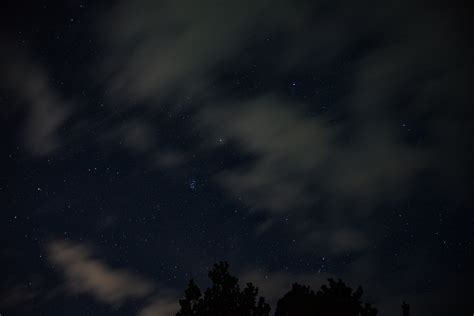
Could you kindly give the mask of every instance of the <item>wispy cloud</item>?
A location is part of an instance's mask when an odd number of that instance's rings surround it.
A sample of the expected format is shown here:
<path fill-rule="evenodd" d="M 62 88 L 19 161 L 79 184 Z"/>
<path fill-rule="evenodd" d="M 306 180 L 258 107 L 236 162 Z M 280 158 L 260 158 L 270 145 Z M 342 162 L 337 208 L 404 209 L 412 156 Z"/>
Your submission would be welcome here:
<path fill-rule="evenodd" d="M 158 296 L 153 298 L 152 298 L 148 305 L 139 311 L 138 316 L 169 316 L 176 315 L 176 313 L 179 309 L 178 300 L 176 297 L 169 298 L 169 297 Z"/>
<path fill-rule="evenodd" d="M 2 115 L 11 115 L 16 112 L 26 111 L 26 118 L 23 130 L 23 142 L 25 147 L 32 155 L 43 156 L 50 153 L 56 149 L 62 144 L 59 131 L 66 121 L 70 116 L 72 112 L 72 106 L 71 102 L 63 98 L 51 85 L 47 70 L 22 52 L 18 52 L 9 41 L 0 39 L 2 46 L 2 51 L 0 58 L 1 80 L 6 84 L 5 87 L 12 93 L 6 106 L 2 108 Z"/>
<path fill-rule="evenodd" d="M 121 2 L 99 23 L 104 37 L 104 49 L 113 53 L 114 58 L 100 68 L 113 100 L 131 100 L 123 103 L 124 112 L 131 106 L 143 106 L 143 117 L 164 115 L 165 104 L 176 102 L 167 111 L 190 111 L 190 128 L 220 142 L 210 143 L 203 139 L 197 147 L 208 155 L 224 142 L 232 142 L 238 154 L 254 157 L 248 164 L 217 171 L 215 181 L 232 196 L 241 196 L 251 208 L 265 212 L 267 218 L 260 231 L 270 228 L 285 214 L 292 214 L 294 226 L 311 245 L 327 245 L 336 252 L 368 248 L 367 217 L 375 212 L 379 204 L 406 198 L 427 173 L 459 179 L 465 176 L 450 163 L 455 160 L 465 166 L 468 162 L 455 153 L 457 149 L 442 132 L 444 127 L 466 116 L 458 109 L 466 97 L 452 98 L 453 90 L 465 95 L 466 85 L 454 86 L 448 82 L 467 82 L 459 56 L 466 53 L 462 37 L 455 36 L 458 25 L 451 19 L 440 19 L 441 9 L 434 5 L 428 9 L 417 4 L 406 4 L 408 11 L 387 5 L 373 7 L 369 2 L 354 6 L 339 2 L 329 5 L 324 0 L 315 4 L 275 5 L 269 2 L 229 2 L 224 6 L 217 6 L 210 0 L 197 6 L 193 3 L 140 1 L 131 3 Z M 226 96 L 226 90 L 215 81 L 219 77 L 218 65 L 253 56 L 247 49 L 252 41 L 265 39 L 267 33 L 278 34 L 282 37 L 281 58 L 267 59 L 276 75 L 289 76 L 292 71 L 307 67 L 324 72 L 324 68 L 336 68 L 342 61 L 346 64 L 339 95 L 335 97 L 326 114 L 308 115 L 308 104 L 283 97 L 278 89 L 237 99 Z M 136 151 L 145 152 L 162 168 L 168 165 L 155 138 L 146 136 L 159 134 L 160 126 L 147 123 L 137 127 L 132 118 L 132 126 L 125 124 L 119 134 L 125 145 Z M 470 143 L 459 128 L 448 132 L 464 143 Z M 188 149 L 192 154 L 177 154 L 184 161 L 202 153 L 193 148 Z M 447 100 L 453 101 L 447 116 L 443 114 Z M 426 32 L 427 25 L 435 27 L 438 32 Z M 440 37 L 451 44 L 440 46 Z M 192 97 L 194 102 L 180 102 Z M 449 89 L 440 89 L 448 83 Z"/>
<path fill-rule="evenodd" d="M 93 257 L 91 249 L 86 246 L 65 241 L 53 241 L 48 246 L 48 259 L 63 273 L 65 280 L 65 285 L 68 291 L 73 294 L 88 294 L 100 301 L 111 304 L 119 304 L 128 299 L 139 298 L 144 298 L 152 292 L 153 286 L 147 281 L 124 270 L 114 269 L 110 267 L 105 263 L 100 260 Z"/>
<path fill-rule="evenodd" d="M 215 77 L 215 66 L 234 57 L 237 52 L 244 48 L 250 32 L 259 27 L 261 35 L 268 27 L 272 29 L 278 24 L 294 30 L 300 19 L 307 14 L 304 7 L 279 5 L 269 1 L 229 1 L 224 4 L 218 4 L 211 0 L 202 1 L 198 4 L 187 1 L 162 1 L 158 3 L 154 1 L 143 0 L 134 2 L 121 2 L 99 23 L 106 48 L 112 52 L 113 59 L 103 65 L 104 75 L 109 84 L 112 93 L 125 93 L 129 100 L 142 101 L 153 107 L 161 107 L 160 100 L 167 96 L 195 94 L 205 96 Z"/>
<path fill-rule="evenodd" d="M 116 306 L 120 305 L 128 300 L 140 300 L 142 308 L 138 311 L 138 315 L 143 316 L 164 316 L 173 315 L 178 309 L 176 294 L 172 291 L 163 287 L 158 286 L 152 282 L 129 271 L 124 269 L 116 269 L 111 267 L 104 261 L 95 257 L 92 248 L 83 244 L 60 240 L 53 240 L 47 245 L 48 259 L 55 269 L 59 271 L 64 278 L 64 287 L 69 294 L 76 294 L 89 295 L 100 302 Z"/>

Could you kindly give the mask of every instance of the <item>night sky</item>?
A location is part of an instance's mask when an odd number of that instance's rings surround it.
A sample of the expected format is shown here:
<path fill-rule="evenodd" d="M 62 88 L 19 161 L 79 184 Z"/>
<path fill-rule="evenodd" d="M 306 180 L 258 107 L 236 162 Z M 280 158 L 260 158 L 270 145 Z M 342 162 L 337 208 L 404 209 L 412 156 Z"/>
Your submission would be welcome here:
<path fill-rule="evenodd" d="M 411 303 L 413 315 L 473 315 L 474 215 L 470 192 L 474 183 L 474 113 L 472 89 L 473 59 L 472 10 L 462 1 L 210 1 L 2 1 L 0 8 L 0 257 L 0 315 L 23 315 L 172 315 L 190 277 L 207 286 L 207 272 L 214 263 L 225 259 L 241 282 L 252 281 L 272 305 L 297 281 L 317 289 L 329 277 L 340 277 L 351 286 L 362 285 L 367 299 L 379 309 L 379 315 L 399 316 L 402 300 Z"/>

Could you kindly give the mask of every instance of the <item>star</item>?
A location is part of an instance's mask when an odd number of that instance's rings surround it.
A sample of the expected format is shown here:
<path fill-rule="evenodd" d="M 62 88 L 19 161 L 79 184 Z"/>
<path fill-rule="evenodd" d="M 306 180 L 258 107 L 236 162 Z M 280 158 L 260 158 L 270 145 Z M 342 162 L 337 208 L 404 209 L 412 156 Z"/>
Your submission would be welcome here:
<path fill-rule="evenodd" d="M 197 185 L 197 180 L 195 179 L 191 179 L 190 183 L 189 184 L 190 189 L 194 191 L 195 189 L 196 191 Z"/>

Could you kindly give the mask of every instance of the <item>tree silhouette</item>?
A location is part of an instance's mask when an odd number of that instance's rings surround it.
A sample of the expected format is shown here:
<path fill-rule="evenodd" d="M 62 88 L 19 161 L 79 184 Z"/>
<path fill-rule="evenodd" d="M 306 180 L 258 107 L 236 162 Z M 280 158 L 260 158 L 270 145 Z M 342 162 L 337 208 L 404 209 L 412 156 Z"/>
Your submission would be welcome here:
<path fill-rule="evenodd" d="M 251 283 L 247 283 L 245 288 L 241 290 L 238 283 L 238 279 L 229 273 L 229 266 L 227 262 L 221 262 L 214 265 L 208 274 L 212 284 L 203 294 L 192 278 L 184 292 L 184 298 L 179 301 L 181 307 L 175 316 L 268 316 L 270 312 L 270 307 L 262 296 L 257 299 L 259 289 Z M 349 287 L 341 280 L 328 279 L 328 284 L 322 285 L 320 289 L 315 293 L 310 287 L 294 283 L 290 291 L 278 301 L 275 316 L 377 316 L 377 309 L 370 304 L 361 301 L 363 291 L 360 285 L 355 291 Z M 409 305 L 403 302 L 402 308 L 403 316 L 409 316 Z"/>
<path fill-rule="evenodd" d="M 410 305 L 405 302 L 403 302 L 402 305 L 402 315 L 405 316 L 410 316 Z"/>
<path fill-rule="evenodd" d="M 332 279 L 328 279 L 330 286 L 323 285 L 319 291 L 315 294 L 309 287 L 303 286 L 295 283 L 290 291 L 283 298 L 278 301 L 275 316 L 287 316 L 294 315 L 309 316 L 330 315 L 353 316 L 373 316 L 377 315 L 377 310 L 368 303 L 362 304 L 361 299 L 363 292 L 361 287 L 358 287 L 356 291 L 345 285 L 340 278 L 337 282 Z"/>
<path fill-rule="evenodd" d="M 212 286 L 205 291 L 203 297 L 200 290 L 191 278 L 185 293 L 185 298 L 179 301 L 181 308 L 176 315 L 181 316 L 201 315 L 204 316 L 220 316 L 224 315 L 233 316 L 268 316 L 270 311 L 270 306 L 265 301 L 263 297 L 259 298 L 257 303 L 258 288 L 248 283 L 242 292 L 238 284 L 238 279 L 230 274 L 228 270 L 229 266 L 227 262 L 221 262 L 215 265 L 208 275 L 212 282 Z"/>
<path fill-rule="evenodd" d="M 294 283 L 291 290 L 286 294 L 278 301 L 275 316 L 281 316 L 300 315 L 302 316 L 313 315 L 316 308 L 316 296 L 314 292 L 307 286 L 303 286 L 297 283 Z"/>

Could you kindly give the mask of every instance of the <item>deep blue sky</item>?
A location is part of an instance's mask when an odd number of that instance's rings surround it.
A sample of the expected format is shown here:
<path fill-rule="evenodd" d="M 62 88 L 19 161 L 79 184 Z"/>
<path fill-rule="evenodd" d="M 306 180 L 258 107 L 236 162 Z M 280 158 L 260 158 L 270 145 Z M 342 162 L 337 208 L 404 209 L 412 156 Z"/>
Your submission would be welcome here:
<path fill-rule="evenodd" d="M 378 307 L 381 315 L 398 315 L 402 300 L 410 301 L 414 315 L 448 315 L 455 308 L 470 315 L 474 310 L 469 296 L 473 274 L 474 213 L 471 199 L 473 143 L 472 77 L 471 12 L 465 3 L 432 1 L 225 1 L 136 1 L 85 1 L 7 1 L 0 13 L 1 222 L 0 230 L 2 271 L 0 309 L 1 315 L 167 315 L 175 310 L 177 301 L 191 276 L 204 286 L 208 269 L 217 261 L 228 260 L 233 273 L 243 281 L 253 281 L 272 304 L 296 281 L 318 288 L 329 277 L 342 277 L 350 286 L 363 285 L 367 299 Z"/>

